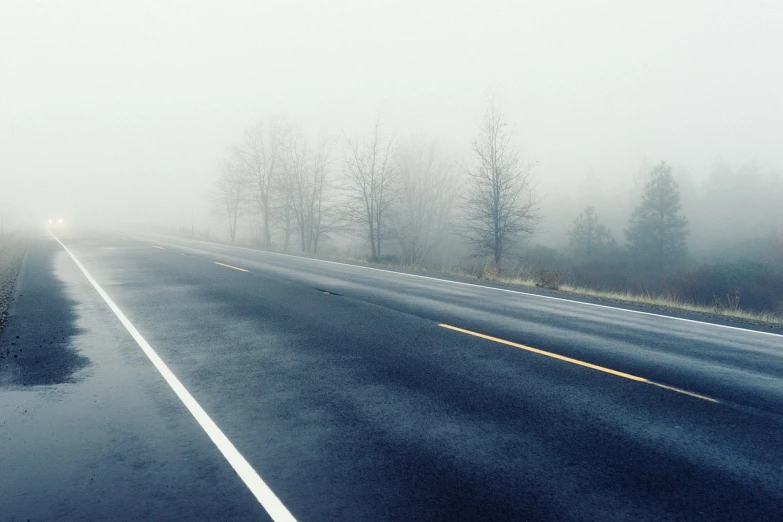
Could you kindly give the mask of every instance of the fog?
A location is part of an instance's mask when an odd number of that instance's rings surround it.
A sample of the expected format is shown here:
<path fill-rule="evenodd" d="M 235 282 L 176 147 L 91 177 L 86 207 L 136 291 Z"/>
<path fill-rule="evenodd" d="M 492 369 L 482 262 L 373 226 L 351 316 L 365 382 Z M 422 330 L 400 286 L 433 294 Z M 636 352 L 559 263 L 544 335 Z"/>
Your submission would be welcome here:
<path fill-rule="evenodd" d="M 773 230 L 783 222 L 769 189 L 734 202 L 724 196 L 720 208 L 695 209 L 715 172 L 735 180 L 739 188 L 750 171 L 773 182 L 783 168 L 783 58 L 783 5 L 779 2 L 452 2 L 394 2 L 333 1 L 329 2 L 2 2 L 0 10 L 0 204 L 7 226 L 41 222 L 56 214 L 81 225 L 155 224 L 164 227 L 194 227 L 225 237 L 225 228 L 209 197 L 224 158 L 249 124 L 278 117 L 307 128 L 309 135 L 361 136 L 380 113 L 387 133 L 406 140 L 418 135 L 433 139 L 458 162 L 465 158 L 492 92 L 497 96 L 526 162 L 532 162 L 542 219 L 533 240 L 554 247 L 565 246 L 573 219 L 585 205 L 595 205 L 618 241 L 641 190 L 640 171 L 663 160 L 672 166 L 682 192 L 683 210 L 694 226 L 716 214 L 737 216 L 731 229 L 714 225 L 693 229 L 692 240 L 706 245 L 712 236 L 741 235 L 762 222 Z M 340 152 L 335 151 L 331 169 L 340 171 Z"/>

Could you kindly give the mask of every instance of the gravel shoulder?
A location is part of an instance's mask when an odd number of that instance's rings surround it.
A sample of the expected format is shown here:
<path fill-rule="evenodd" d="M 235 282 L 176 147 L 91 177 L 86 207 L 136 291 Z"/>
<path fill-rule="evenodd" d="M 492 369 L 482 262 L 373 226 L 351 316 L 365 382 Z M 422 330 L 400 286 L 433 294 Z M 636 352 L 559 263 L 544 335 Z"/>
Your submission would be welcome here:
<path fill-rule="evenodd" d="M 18 237 L 5 237 L 0 240 L 0 333 L 1 335 L 7 320 L 9 307 L 14 294 L 14 286 L 26 252 L 28 243 L 26 238 Z"/>

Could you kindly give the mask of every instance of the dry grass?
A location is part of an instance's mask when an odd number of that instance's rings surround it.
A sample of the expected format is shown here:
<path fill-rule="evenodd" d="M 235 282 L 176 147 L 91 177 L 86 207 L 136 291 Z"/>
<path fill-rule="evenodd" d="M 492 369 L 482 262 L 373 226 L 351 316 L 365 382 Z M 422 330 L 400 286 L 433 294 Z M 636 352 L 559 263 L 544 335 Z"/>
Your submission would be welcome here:
<path fill-rule="evenodd" d="M 733 307 L 699 305 L 664 296 L 649 295 L 627 292 L 600 291 L 594 289 L 558 283 L 555 292 L 625 304 L 635 304 L 654 307 L 664 310 L 678 310 L 707 316 L 725 318 L 750 323 L 779 327 L 783 327 L 783 316 L 768 312 L 755 312 Z M 475 268 L 469 272 L 460 267 L 453 267 L 447 270 L 434 270 L 430 271 L 418 266 L 407 266 L 399 264 L 382 265 L 392 270 L 397 270 L 489 282 L 515 287 L 539 288 L 548 286 L 542 284 L 540 276 L 536 279 L 516 276 L 504 276 L 491 262 Z M 355 255 L 347 255 L 343 252 L 329 252 L 333 255 L 323 256 L 332 260 L 364 265 L 371 264 Z"/>
<path fill-rule="evenodd" d="M 699 305 L 675 299 L 665 296 L 645 295 L 628 292 L 601 291 L 589 288 L 561 284 L 558 291 L 574 295 L 629 304 L 639 304 L 672 310 L 680 310 L 689 312 L 759 324 L 769 325 L 777 327 L 783 327 L 783 317 L 774 313 L 756 312 L 735 308 Z M 504 285 L 534 288 L 537 286 L 536 281 L 532 279 L 513 277 L 498 277 L 496 281 Z"/>
<path fill-rule="evenodd" d="M 564 285 L 560 288 L 567 292 L 586 296 L 631 303 L 635 303 L 685 311 L 740 320 L 755 323 L 759 323 L 783 327 L 783 317 L 774 313 L 749 311 L 734 307 L 724 307 L 700 305 L 664 296 L 634 294 L 630 292 L 610 292 L 598 291 L 587 288 Z"/>
<path fill-rule="evenodd" d="M 743 322 L 778 327 L 783 327 L 783 317 L 770 312 L 759 312 L 744 310 L 737 307 L 726 307 L 699 305 L 663 296 L 637 294 L 632 292 L 599 291 L 594 289 L 563 284 L 559 284 L 556 291 L 571 295 L 615 302 L 625 304 L 637 304 L 654 307 L 664 310 L 678 310 L 707 316 L 738 320 Z M 448 270 L 429 272 L 435 275 L 439 275 L 479 281 L 486 281 L 513 287 L 540 288 L 542 283 L 533 278 L 503 276 L 490 267 L 479 267 L 478 271 L 468 272 L 460 268 Z M 414 272 L 428 272 L 420 267 L 411 267 L 395 265 L 388 268 Z"/>

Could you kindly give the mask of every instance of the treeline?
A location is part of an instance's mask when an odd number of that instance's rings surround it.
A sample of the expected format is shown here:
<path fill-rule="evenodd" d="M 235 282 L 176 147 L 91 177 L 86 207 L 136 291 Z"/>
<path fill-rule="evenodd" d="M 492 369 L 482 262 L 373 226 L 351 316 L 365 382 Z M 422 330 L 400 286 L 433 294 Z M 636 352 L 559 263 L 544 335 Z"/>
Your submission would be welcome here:
<path fill-rule="evenodd" d="M 395 256 L 407 265 L 425 264 L 432 252 L 447 241 L 460 241 L 469 259 L 489 260 L 500 267 L 518 262 L 519 242 L 534 235 L 541 220 L 533 173 L 534 164 L 523 162 L 508 125 L 497 105 L 491 100 L 463 162 L 446 155 L 431 138 L 417 137 L 399 140 L 385 133 L 381 120 L 377 117 L 365 136 L 311 137 L 302 128 L 279 120 L 248 126 L 241 141 L 230 147 L 228 157 L 223 160 L 214 195 L 217 210 L 225 220 L 231 241 L 236 241 L 240 218 L 250 213 L 261 220 L 253 234 L 262 248 L 316 254 L 324 240 L 335 234 L 361 236 L 371 259 Z M 670 167 L 663 162 L 650 170 L 640 205 L 630 219 L 626 233 L 627 248 L 638 261 L 664 269 L 683 260 L 687 252 L 688 221 L 682 216 L 679 191 Z M 569 233 L 571 254 L 589 259 L 615 254 L 620 247 L 593 207 L 584 208 Z"/>
<path fill-rule="evenodd" d="M 236 242 L 240 220 L 245 216 L 257 247 L 287 252 L 294 251 L 316 255 L 325 241 L 337 235 L 364 237 L 370 258 L 382 260 L 390 241 L 400 251 L 406 264 L 423 263 L 447 230 L 455 197 L 455 163 L 444 154 L 433 140 L 419 139 L 397 140 L 385 133 L 381 120 L 377 118 L 366 135 L 354 137 L 345 134 L 338 137 L 323 135 L 313 138 L 302 127 L 279 120 L 251 125 L 246 129 L 242 140 L 230 148 L 229 156 L 223 160 L 213 196 L 217 211 L 225 221 L 231 242 Z"/>
<path fill-rule="evenodd" d="M 576 214 L 563 249 L 546 248 L 531 242 L 542 221 L 539 194 L 535 193 L 534 163 L 524 162 L 504 114 L 491 98 L 472 142 L 458 157 L 443 150 L 434 139 L 421 136 L 399 139 L 387 132 L 378 117 L 363 135 L 309 135 L 305 128 L 279 119 L 250 125 L 221 164 L 213 197 L 233 243 L 237 240 L 238 225 L 244 216 L 255 247 L 317 255 L 325 242 L 338 236 L 361 241 L 370 261 L 420 266 L 435 265 L 439 255 L 447 250 L 458 258 L 457 266 L 470 267 L 477 276 L 496 277 L 503 274 L 535 278 L 540 286 L 556 288 L 562 283 L 602 290 L 617 290 L 660 295 L 701 304 L 738 307 L 740 300 L 750 309 L 783 312 L 783 235 L 768 234 L 751 256 L 699 261 L 688 252 L 692 224 L 686 217 L 680 186 L 666 161 L 649 167 L 643 173 L 644 182 L 636 205 L 618 239 L 604 222 L 596 205 L 558 211 Z M 725 220 L 729 228 L 751 210 L 754 201 L 746 201 L 742 207 L 722 208 L 735 214 Z M 685 202 L 694 205 L 692 194 L 686 192 Z M 742 183 L 724 174 L 722 179 Z M 699 221 L 700 232 L 709 228 Z M 727 191 L 712 191 L 726 197 Z"/>
<path fill-rule="evenodd" d="M 386 133 L 380 118 L 376 118 L 366 135 L 311 138 L 302 127 L 276 120 L 248 126 L 241 141 L 230 147 L 228 157 L 223 160 L 213 196 L 218 211 L 226 223 L 231 241 L 235 243 L 241 217 L 250 213 L 261 218 L 256 236 L 261 247 L 316 255 L 324 240 L 336 234 L 355 235 L 365 241 L 370 260 L 394 260 L 410 265 L 426 264 L 433 252 L 458 236 L 473 257 L 487 257 L 497 264 L 511 257 L 519 241 L 533 234 L 539 220 L 530 164 L 523 163 L 501 109 L 491 98 L 479 129 L 471 143 L 469 159 L 460 162 L 444 153 L 435 140 L 422 137 L 399 140 Z"/>

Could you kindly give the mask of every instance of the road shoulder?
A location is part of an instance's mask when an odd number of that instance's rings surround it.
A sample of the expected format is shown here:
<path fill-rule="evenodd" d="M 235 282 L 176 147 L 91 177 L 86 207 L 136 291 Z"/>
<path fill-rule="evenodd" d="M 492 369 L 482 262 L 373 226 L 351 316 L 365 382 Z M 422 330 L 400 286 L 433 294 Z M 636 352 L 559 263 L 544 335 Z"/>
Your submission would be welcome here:
<path fill-rule="evenodd" d="M 189 520 L 218 519 L 257 519 L 264 516 L 254 498 L 159 376 L 141 351 L 61 248 L 49 238 L 31 240 L 0 350 L 11 355 L 0 372 L 0 492 L 4 520 L 105 519 L 166 519 Z"/>

